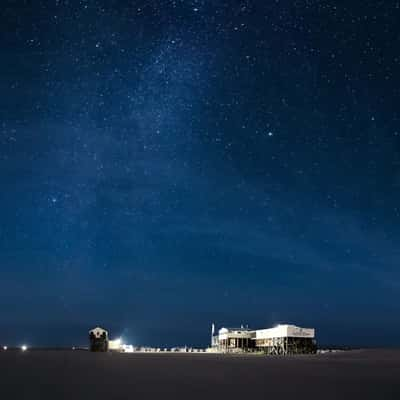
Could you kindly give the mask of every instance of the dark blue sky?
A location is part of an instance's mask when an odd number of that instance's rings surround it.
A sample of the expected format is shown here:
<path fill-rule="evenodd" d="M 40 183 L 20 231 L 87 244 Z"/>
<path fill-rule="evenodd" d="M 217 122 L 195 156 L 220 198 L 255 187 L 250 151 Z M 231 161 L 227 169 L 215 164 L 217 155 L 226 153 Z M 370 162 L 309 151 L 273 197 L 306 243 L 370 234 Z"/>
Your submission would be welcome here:
<path fill-rule="evenodd" d="M 135 344 L 207 344 L 211 321 L 223 326 L 245 323 L 258 328 L 284 322 L 315 327 L 321 343 L 397 345 L 400 332 L 400 249 L 399 245 L 400 197 L 400 6 L 398 1 L 279 1 L 191 0 L 104 1 L 100 0 L 4 1 L 1 8 L 0 125 L 0 342 L 43 344 L 85 343 L 87 330 L 98 323 Z"/>

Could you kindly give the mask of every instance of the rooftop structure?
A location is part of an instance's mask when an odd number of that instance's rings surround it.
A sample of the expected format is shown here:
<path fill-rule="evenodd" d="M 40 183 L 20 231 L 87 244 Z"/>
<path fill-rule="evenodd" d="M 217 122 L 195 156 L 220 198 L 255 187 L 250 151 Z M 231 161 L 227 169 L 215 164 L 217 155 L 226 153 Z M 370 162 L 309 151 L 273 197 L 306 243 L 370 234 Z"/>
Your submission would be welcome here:
<path fill-rule="evenodd" d="M 255 330 L 256 335 L 256 339 L 264 339 L 280 337 L 290 337 L 311 338 L 315 338 L 315 329 L 298 327 L 294 325 L 290 325 L 284 324 L 286 325 L 278 325 L 272 328 L 267 329 Z"/>

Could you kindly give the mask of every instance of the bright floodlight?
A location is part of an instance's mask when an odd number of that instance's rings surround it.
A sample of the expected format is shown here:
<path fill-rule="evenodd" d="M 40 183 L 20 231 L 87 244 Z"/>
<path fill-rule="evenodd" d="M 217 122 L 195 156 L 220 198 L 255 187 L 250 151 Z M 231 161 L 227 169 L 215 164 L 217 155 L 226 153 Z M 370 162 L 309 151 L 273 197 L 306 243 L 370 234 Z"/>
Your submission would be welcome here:
<path fill-rule="evenodd" d="M 8 347 L 7 346 L 3 346 L 3 350 L 6 351 L 7 351 Z"/>
<path fill-rule="evenodd" d="M 26 345 L 22 345 L 21 348 L 22 351 L 26 351 L 28 348 Z"/>

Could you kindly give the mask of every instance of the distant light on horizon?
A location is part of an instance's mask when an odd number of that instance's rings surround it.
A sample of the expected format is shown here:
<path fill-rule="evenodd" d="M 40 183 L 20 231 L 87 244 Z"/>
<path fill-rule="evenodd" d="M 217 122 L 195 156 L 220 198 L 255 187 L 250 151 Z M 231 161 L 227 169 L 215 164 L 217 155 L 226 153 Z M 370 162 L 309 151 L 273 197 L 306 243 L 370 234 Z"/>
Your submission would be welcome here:
<path fill-rule="evenodd" d="M 7 346 L 3 346 L 3 350 L 6 351 L 8 350 L 8 347 Z"/>
<path fill-rule="evenodd" d="M 28 346 L 26 345 L 22 345 L 21 348 L 22 351 L 24 352 L 28 350 Z"/>

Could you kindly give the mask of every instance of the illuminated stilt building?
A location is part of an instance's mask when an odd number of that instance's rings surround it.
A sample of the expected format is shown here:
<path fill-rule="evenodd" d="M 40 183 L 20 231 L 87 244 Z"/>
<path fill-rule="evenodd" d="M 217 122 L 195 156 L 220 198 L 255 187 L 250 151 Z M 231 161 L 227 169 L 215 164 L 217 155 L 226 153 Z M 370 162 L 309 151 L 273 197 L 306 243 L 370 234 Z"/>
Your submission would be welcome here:
<path fill-rule="evenodd" d="M 214 340 L 213 345 L 223 352 L 243 352 L 248 351 L 254 347 L 253 333 L 250 329 L 243 327 L 237 328 L 222 328 L 218 331 L 218 335 L 214 336 Z"/>
<path fill-rule="evenodd" d="M 267 354 L 272 355 L 310 354 L 316 353 L 317 348 L 315 338 L 315 330 L 310 328 L 303 328 L 292 325 L 279 325 L 273 328 L 258 330 L 255 331 L 255 344 L 256 348 L 263 351 Z"/>
<path fill-rule="evenodd" d="M 315 353 L 317 349 L 315 338 L 315 329 L 302 328 L 292 325 L 279 325 L 271 329 L 252 330 L 247 327 L 235 328 L 221 328 L 216 336 L 214 333 L 214 326 L 213 324 L 211 346 L 214 350 L 222 352 L 252 352 L 257 351 L 272 355 L 309 354 Z"/>

